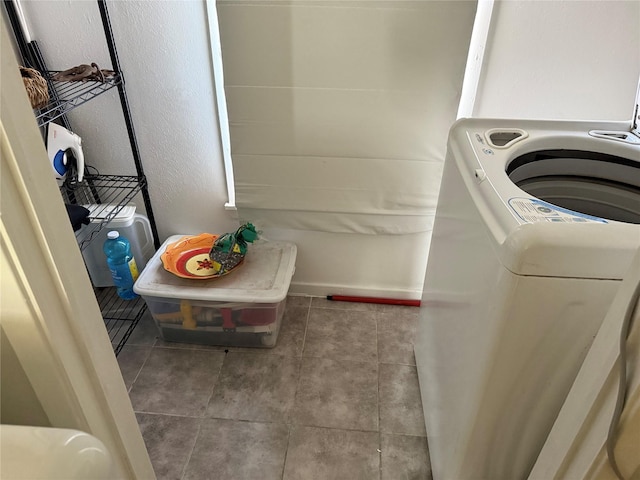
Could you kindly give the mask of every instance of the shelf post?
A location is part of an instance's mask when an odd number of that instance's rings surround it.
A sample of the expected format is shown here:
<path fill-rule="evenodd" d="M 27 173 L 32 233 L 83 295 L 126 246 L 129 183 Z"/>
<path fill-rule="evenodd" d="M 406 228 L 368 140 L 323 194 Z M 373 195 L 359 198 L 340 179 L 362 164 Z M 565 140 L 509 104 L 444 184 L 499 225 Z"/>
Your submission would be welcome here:
<path fill-rule="evenodd" d="M 154 244 L 156 249 L 160 248 L 160 243 L 155 220 L 148 191 L 146 178 L 141 160 L 133 123 L 131 117 L 131 113 L 124 85 L 125 81 L 124 76 L 121 70 L 112 30 L 110 19 L 105 0 L 97 0 L 109 52 L 112 64 L 112 69 L 120 75 L 122 80 L 117 86 L 133 157 L 136 169 L 139 179 L 144 185 L 141 191 L 143 197 L 146 213 L 150 221 L 152 232 L 154 239 Z"/>

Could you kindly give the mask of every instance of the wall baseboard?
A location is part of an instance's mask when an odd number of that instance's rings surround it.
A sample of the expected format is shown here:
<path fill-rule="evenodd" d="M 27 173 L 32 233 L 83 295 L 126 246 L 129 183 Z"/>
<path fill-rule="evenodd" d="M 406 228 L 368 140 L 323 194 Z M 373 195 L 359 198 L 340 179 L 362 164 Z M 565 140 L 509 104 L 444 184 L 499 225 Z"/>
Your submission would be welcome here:
<path fill-rule="evenodd" d="M 370 288 L 353 286 L 318 284 L 298 282 L 292 282 L 288 293 L 293 296 L 301 296 L 324 297 L 328 295 L 339 295 L 369 297 L 398 299 L 415 300 L 420 300 L 422 295 L 422 291 L 416 290 L 399 289 L 395 290 Z"/>

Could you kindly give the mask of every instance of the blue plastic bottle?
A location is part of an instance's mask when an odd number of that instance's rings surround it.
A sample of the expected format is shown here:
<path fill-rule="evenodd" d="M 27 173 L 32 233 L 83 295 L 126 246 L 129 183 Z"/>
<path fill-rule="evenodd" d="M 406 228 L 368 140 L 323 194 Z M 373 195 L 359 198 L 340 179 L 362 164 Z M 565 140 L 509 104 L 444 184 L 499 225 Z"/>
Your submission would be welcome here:
<path fill-rule="evenodd" d="M 110 231 L 107 235 L 107 239 L 104 244 L 103 249 L 107 259 L 107 263 L 111 272 L 118 295 L 122 298 L 128 300 L 140 297 L 133 291 L 133 286 L 139 275 L 135 261 L 131 252 L 130 242 L 124 237 L 120 235 L 118 231 Z"/>

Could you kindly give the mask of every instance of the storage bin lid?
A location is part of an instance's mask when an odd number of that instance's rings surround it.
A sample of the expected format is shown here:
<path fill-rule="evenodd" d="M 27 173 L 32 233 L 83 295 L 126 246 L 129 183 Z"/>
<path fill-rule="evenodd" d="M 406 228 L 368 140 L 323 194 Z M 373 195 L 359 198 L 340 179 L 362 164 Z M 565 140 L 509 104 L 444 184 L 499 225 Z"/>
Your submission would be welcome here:
<path fill-rule="evenodd" d="M 250 245 L 242 265 L 226 276 L 206 280 L 181 278 L 165 270 L 160 257 L 165 251 L 167 245 L 181 239 L 185 235 L 176 235 L 168 238 L 145 267 L 134 286 L 134 291 L 144 297 L 155 297 L 210 301 L 259 303 L 278 303 L 286 297 L 295 268 L 295 262 L 297 249 L 294 243 L 259 240 Z"/>
<path fill-rule="evenodd" d="M 102 223 L 115 209 L 119 207 L 118 205 L 98 204 L 86 204 L 83 206 L 90 211 L 89 217 L 91 218 L 92 223 Z M 121 226 L 127 226 L 131 224 L 136 213 L 136 205 L 126 205 L 121 207 L 117 214 L 110 220 L 110 226 L 113 228 L 117 228 Z"/>

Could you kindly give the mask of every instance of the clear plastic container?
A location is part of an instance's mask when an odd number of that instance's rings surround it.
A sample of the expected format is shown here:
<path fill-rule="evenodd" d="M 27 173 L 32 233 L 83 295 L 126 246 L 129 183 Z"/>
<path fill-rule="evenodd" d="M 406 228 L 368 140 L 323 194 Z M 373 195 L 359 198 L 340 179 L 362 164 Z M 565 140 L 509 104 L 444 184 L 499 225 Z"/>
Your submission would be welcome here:
<path fill-rule="evenodd" d="M 92 283 L 96 287 L 106 287 L 114 285 L 111 273 L 106 263 L 102 248 L 108 231 L 116 230 L 128 239 L 131 245 L 131 250 L 140 273 L 145 267 L 147 262 L 155 252 L 153 237 L 149 220 L 145 215 L 137 214 L 135 205 L 129 205 L 122 207 L 118 214 L 103 228 L 96 233 L 95 231 L 106 216 L 111 215 L 116 206 L 101 204 L 87 204 L 82 205 L 90 210 L 91 224 L 83 226 L 77 234 L 78 242 L 84 241 L 91 234 L 92 238 L 90 243 L 84 246 L 82 252 Z"/>
<path fill-rule="evenodd" d="M 169 237 L 149 262 L 134 286 L 134 290 L 143 297 L 159 329 L 161 337 L 167 341 L 227 346 L 268 347 L 275 346 L 285 308 L 287 293 L 295 270 L 296 246 L 292 243 L 259 241 L 250 245 L 243 264 L 226 276 L 206 280 L 181 278 L 165 270 L 160 259 L 168 244 L 178 241 L 183 235 Z"/>

